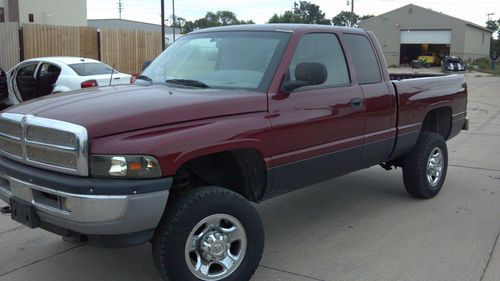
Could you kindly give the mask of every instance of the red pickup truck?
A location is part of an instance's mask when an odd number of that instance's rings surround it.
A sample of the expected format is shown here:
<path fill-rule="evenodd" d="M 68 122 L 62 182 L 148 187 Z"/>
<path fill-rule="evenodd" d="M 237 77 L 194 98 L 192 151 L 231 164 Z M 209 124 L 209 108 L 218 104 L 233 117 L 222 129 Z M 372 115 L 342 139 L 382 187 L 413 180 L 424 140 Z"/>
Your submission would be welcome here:
<path fill-rule="evenodd" d="M 361 29 L 313 25 L 248 25 L 205 29 L 184 36 L 160 55 L 138 78 L 136 85 L 96 88 L 48 96 L 9 108 L 0 115 L 0 197 L 10 204 L 13 219 L 31 227 L 38 227 L 63 235 L 84 236 L 90 240 L 117 246 L 133 245 L 151 241 L 155 264 L 161 275 L 167 280 L 249 280 L 257 267 L 263 253 L 264 239 L 263 227 L 257 212 L 251 204 L 331 178 L 379 164 L 385 168 L 402 167 L 406 191 L 418 198 L 431 198 L 440 191 L 446 176 L 448 160 L 446 141 L 467 127 L 466 111 L 467 89 L 463 76 L 456 75 L 416 78 L 410 75 L 389 76 L 381 50 L 373 34 Z"/>

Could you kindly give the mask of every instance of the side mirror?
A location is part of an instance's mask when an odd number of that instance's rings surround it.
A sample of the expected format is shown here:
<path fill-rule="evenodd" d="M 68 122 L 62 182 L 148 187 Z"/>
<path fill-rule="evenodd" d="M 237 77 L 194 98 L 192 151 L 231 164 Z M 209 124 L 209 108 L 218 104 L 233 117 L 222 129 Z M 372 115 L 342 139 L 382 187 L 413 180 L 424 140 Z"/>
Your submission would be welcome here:
<path fill-rule="evenodd" d="M 282 83 L 281 90 L 286 93 L 290 93 L 294 90 L 298 88 L 306 86 L 319 85 L 323 84 L 327 79 L 328 75 L 326 66 L 322 63 L 310 62 L 305 62 L 297 65 L 295 69 L 295 76 L 296 80 L 285 81 Z"/>
<path fill-rule="evenodd" d="M 288 80 L 290 81 L 285 81 L 282 83 L 281 90 L 286 93 L 290 93 L 294 90 L 298 88 L 310 85 L 308 82 L 299 80 Z"/>
<path fill-rule="evenodd" d="M 149 61 L 145 61 L 142 66 L 142 71 L 143 71 L 153 62 L 151 61 L 147 60 Z"/>

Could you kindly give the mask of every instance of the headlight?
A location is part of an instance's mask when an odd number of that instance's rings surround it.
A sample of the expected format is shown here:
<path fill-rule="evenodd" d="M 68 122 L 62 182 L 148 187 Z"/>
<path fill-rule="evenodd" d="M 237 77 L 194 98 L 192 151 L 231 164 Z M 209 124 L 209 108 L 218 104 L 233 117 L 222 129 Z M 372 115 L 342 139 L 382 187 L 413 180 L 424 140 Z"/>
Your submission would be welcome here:
<path fill-rule="evenodd" d="M 157 178 L 161 177 L 161 171 L 159 163 L 154 157 L 150 156 L 124 155 L 117 156 L 109 155 L 92 155 L 90 163 L 91 176 L 97 178 L 133 178 L 137 179 L 150 178 Z"/>

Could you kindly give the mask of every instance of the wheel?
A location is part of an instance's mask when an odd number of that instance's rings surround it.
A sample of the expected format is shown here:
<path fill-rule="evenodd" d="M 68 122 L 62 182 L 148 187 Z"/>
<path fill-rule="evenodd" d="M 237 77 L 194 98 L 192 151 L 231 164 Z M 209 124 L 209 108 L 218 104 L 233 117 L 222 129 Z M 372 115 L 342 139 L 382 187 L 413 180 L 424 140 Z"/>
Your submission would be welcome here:
<path fill-rule="evenodd" d="M 424 65 L 426 69 L 427 68 L 430 68 L 431 66 L 431 64 L 427 62 L 426 61 Z"/>
<path fill-rule="evenodd" d="M 176 198 L 167 204 L 167 210 L 156 231 L 152 243 L 153 256 L 157 270 L 165 280 L 174 281 L 222 280 L 227 281 L 240 281 L 249 280 L 254 273 L 261 259 L 264 245 L 264 233 L 262 223 L 258 214 L 253 206 L 242 196 L 226 189 L 215 187 L 202 187 Z"/>
<path fill-rule="evenodd" d="M 403 177 L 405 186 L 408 193 L 417 198 L 428 199 L 437 195 L 441 189 L 445 179 L 447 171 L 448 159 L 447 148 L 445 140 L 440 134 L 431 132 L 422 132 L 419 137 L 417 143 L 409 155 L 405 157 L 403 165 Z"/>

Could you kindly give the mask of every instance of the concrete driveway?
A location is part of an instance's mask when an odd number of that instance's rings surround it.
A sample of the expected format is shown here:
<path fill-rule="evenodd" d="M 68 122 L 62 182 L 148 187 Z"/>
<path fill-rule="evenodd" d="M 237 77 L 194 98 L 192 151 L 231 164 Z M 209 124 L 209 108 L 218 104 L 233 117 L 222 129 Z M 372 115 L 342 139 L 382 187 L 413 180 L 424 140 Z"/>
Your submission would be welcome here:
<path fill-rule="evenodd" d="M 377 166 L 301 190 L 263 203 L 258 206 L 266 230 L 266 247 L 262 261 L 253 281 L 364 280 L 383 280 L 500 281 L 500 249 L 493 250 L 499 234 L 500 221 L 500 78 L 467 73 L 469 89 L 469 116 L 471 120 L 471 130 L 463 133 L 448 143 L 450 165 L 444 188 L 438 196 L 431 200 L 417 200 L 409 196 L 404 189 L 400 169 L 388 172 Z M 34 281 L 161 280 L 154 268 L 149 245 L 117 250 L 99 248 L 84 244 L 64 243 L 61 238 L 41 230 L 31 230 L 12 222 L 8 216 L 0 214 L 0 281 Z"/>

